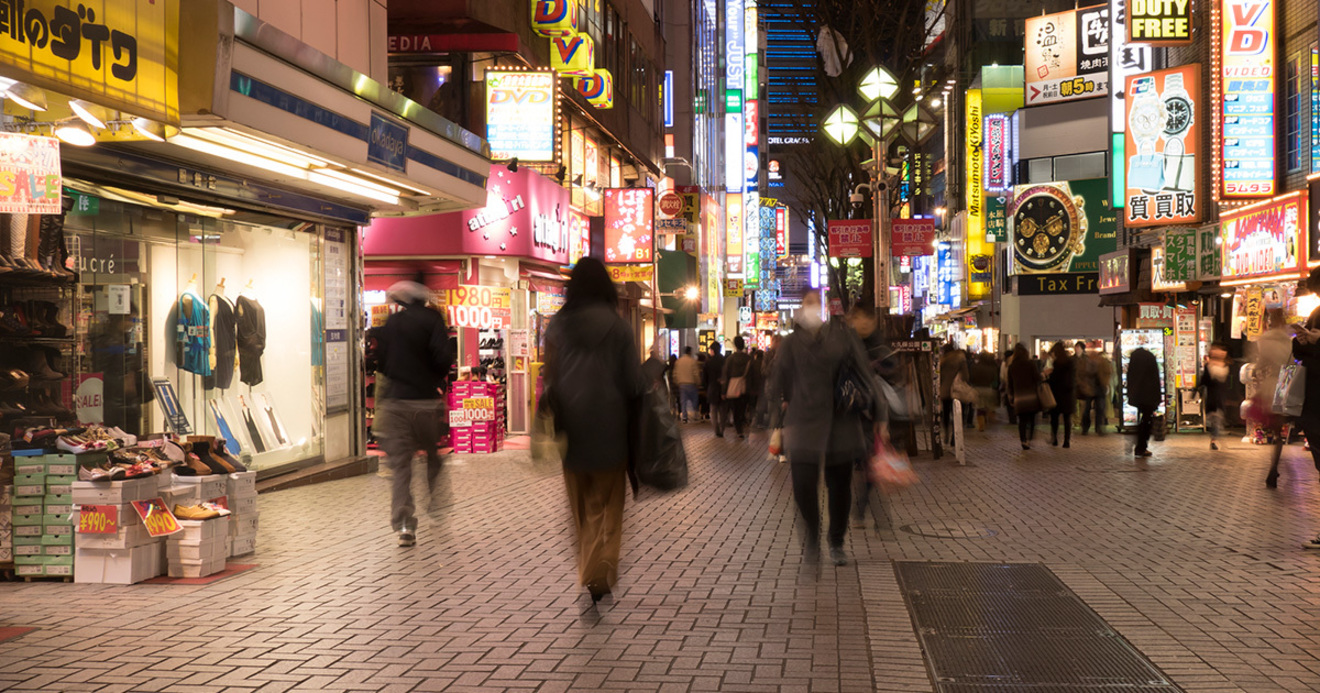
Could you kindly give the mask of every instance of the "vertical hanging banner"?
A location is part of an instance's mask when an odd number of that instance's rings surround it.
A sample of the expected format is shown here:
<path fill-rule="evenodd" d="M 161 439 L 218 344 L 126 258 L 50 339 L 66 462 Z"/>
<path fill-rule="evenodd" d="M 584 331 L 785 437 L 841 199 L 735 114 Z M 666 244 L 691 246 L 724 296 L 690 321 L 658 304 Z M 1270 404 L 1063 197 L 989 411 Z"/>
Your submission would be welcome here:
<path fill-rule="evenodd" d="M 985 162 L 983 119 L 983 94 L 979 88 L 966 91 L 965 112 L 967 127 L 965 148 L 966 174 L 966 191 L 965 256 L 968 277 L 974 277 L 981 281 L 969 280 L 966 285 L 967 300 L 980 300 L 990 295 L 991 289 L 988 272 L 976 271 L 976 267 L 988 268 L 993 247 L 986 243 L 985 232 L 985 194 L 983 177 Z"/>
<path fill-rule="evenodd" d="M 1009 116 L 1005 114 L 990 114 L 985 116 L 982 132 L 984 155 L 984 190 L 993 193 L 1003 193 L 1013 186 L 1012 172 L 1013 154 L 1012 132 Z"/>
<path fill-rule="evenodd" d="M 647 188 L 606 189 L 604 196 L 604 221 L 605 263 L 653 263 L 654 211 L 653 191 Z"/>
<path fill-rule="evenodd" d="M 1275 131 L 1276 69 L 1275 0 L 1223 0 L 1220 56 L 1222 103 L 1222 196 L 1229 198 L 1269 197 L 1277 193 L 1277 180 Z"/>
<path fill-rule="evenodd" d="M 1025 18 L 1025 104 L 1029 106 L 1103 96 L 1108 95 L 1109 65 L 1109 7 L 1101 5 L 1047 15 Z"/>
<path fill-rule="evenodd" d="M 743 225 L 743 202 L 741 193 L 727 193 L 725 197 L 725 265 L 728 276 L 741 279 L 744 272 Z"/>
<path fill-rule="evenodd" d="M 1128 77 L 1126 85 L 1127 101 L 1125 201 L 1125 225 L 1139 227 L 1196 223 L 1201 219 L 1202 201 L 1199 178 L 1200 110 L 1200 64 L 1191 64 L 1176 68 Z"/>

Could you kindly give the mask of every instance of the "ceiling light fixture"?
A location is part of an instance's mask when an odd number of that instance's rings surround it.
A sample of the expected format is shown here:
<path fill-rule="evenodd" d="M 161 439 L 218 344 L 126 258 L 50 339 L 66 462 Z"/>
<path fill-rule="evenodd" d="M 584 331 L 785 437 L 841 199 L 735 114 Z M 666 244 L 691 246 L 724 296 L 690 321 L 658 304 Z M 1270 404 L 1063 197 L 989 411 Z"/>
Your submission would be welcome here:
<path fill-rule="evenodd" d="M 160 142 L 164 142 L 166 133 L 164 125 L 143 117 L 137 117 L 132 120 L 132 124 L 135 130 L 141 135 L 152 141 Z"/>
<path fill-rule="evenodd" d="M 96 138 L 86 123 L 76 119 L 70 119 L 56 124 L 54 128 L 54 134 L 61 142 L 80 147 L 88 147 L 96 144 Z"/>
<path fill-rule="evenodd" d="M 43 112 L 47 110 L 47 99 L 44 91 L 36 87 L 20 82 L 16 82 L 8 88 L 7 93 L 8 98 L 23 107 L 31 110 Z"/>
<path fill-rule="evenodd" d="M 105 121 L 109 120 L 107 109 L 81 99 L 70 99 L 69 106 L 76 116 L 89 126 L 104 130 L 107 126 Z"/>

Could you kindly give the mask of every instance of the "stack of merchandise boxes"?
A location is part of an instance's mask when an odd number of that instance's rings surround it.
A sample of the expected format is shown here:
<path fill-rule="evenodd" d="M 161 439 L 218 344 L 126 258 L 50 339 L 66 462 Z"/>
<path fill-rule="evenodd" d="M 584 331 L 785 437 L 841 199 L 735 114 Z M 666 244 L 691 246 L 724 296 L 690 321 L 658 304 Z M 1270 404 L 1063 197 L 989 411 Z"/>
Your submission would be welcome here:
<path fill-rule="evenodd" d="M 69 454 L 48 455 L 39 450 L 14 451 L 15 467 L 13 526 L 16 574 L 26 577 L 72 577 L 74 572 L 72 509 L 72 483 L 76 479 L 77 463 L 74 456 Z"/>
<path fill-rule="evenodd" d="M 239 556 L 249 554 L 255 551 L 256 535 L 258 524 L 258 513 L 256 509 L 256 471 L 247 471 L 228 475 L 228 505 L 231 512 L 229 519 L 228 556 Z"/>
<path fill-rule="evenodd" d="M 226 565 L 230 518 L 226 516 L 203 520 L 179 520 L 182 531 L 168 536 L 167 553 L 169 568 L 169 576 L 175 578 L 193 578 L 204 577 L 223 571 Z"/>
<path fill-rule="evenodd" d="M 0 433 L 0 566 L 10 570 L 13 564 L 12 521 L 13 478 L 14 474 L 9 435 Z"/>
<path fill-rule="evenodd" d="M 455 453 L 463 454 L 496 452 L 502 449 L 505 429 L 505 413 L 504 388 L 501 384 L 476 381 L 461 381 L 453 384 L 448 397 L 449 412 L 460 412 L 464 410 L 464 401 L 476 398 L 488 398 L 493 400 L 495 419 L 491 421 L 460 421 L 460 417 L 451 416 L 451 444 Z M 460 422 L 467 425 L 453 425 Z"/>
<path fill-rule="evenodd" d="M 85 583 L 132 584 L 164 574 L 164 538 L 151 536 L 132 505 L 133 501 L 145 501 L 159 496 L 157 475 L 137 479 L 103 482 L 73 482 L 72 499 L 78 509 L 77 524 L 79 530 L 75 539 L 74 582 Z M 113 533 L 92 533 L 97 518 L 106 518 L 106 514 L 93 512 L 90 506 L 113 506 L 117 530 Z"/>

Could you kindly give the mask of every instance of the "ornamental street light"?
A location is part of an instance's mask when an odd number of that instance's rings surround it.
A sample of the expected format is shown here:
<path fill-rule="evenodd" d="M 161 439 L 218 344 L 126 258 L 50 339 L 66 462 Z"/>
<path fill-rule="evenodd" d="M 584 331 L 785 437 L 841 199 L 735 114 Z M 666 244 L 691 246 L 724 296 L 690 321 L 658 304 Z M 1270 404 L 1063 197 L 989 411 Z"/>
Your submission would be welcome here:
<path fill-rule="evenodd" d="M 858 91 L 867 102 L 872 102 L 880 99 L 889 100 L 896 94 L 899 88 L 898 80 L 885 68 L 881 66 L 875 66 L 863 78 L 858 87 Z"/>
<path fill-rule="evenodd" d="M 859 130 L 859 120 L 856 112 L 847 105 L 838 105 L 826 118 L 822 125 L 822 130 L 832 141 L 841 146 L 847 146 L 857 137 Z"/>

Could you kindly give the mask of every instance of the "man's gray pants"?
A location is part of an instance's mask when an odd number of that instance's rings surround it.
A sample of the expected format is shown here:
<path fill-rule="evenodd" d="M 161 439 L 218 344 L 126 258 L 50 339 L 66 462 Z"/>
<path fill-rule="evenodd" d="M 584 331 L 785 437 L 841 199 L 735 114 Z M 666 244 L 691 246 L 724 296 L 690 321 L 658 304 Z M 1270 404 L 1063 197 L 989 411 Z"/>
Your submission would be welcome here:
<path fill-rule="evenodd" d="M 389 399 L 381 402 L 377 409 L 372 431 L 380 438 L 392 476 L 391 524 L 394 530 L 416 529 L 415 506 L 411 487 L 412 477 L 412 464 L 415 453 L 420 450 L 426 454 L 428 488 L 433 490 L 443 461 L 437 447 L 440 437 L 440 418 L 446 411 L 440 399 L 422 400 Z"/>

